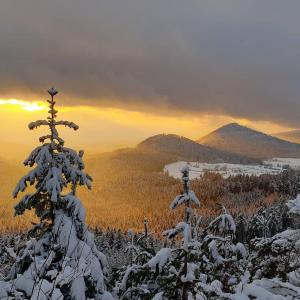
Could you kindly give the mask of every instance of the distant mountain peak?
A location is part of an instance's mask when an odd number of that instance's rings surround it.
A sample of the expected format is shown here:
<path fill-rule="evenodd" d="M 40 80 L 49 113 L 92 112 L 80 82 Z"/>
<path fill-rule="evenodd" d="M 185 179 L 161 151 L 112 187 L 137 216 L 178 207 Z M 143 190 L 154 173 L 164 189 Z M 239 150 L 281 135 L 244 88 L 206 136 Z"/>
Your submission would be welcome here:
<path fill-rule="evenodd" d="M 215 130 L 214 132 L 242 132 L 262 134 L 265 135 L 265 134 L 256 130 L 243 125 L 241 125 L 238 123 L 229 123 Z"/>
<path fill-rule="evenodd" d="M 143 147 L 155 144 L 164 143 L 174 141 L 178 141 L 185 140 L 193 142 L 193 141 L 186 138 L 185 137 L 174 134 L 166 134 L 162 133 L 164 134 L 158 134 L 147 138 L 138 144 L 138 147 Z"/>
<path fill-rule="evenodd" d="M 241 125 L 237 123 L 231 123 L 221 127 L 207 135 L 199 139 L 197 142 L 203 145 L 225 151 L 229 151 L 237 154 L 250 156 L 251 157 L 261 158 L 284 157 L 300 157 L 300 144 L 292 143 L 264 133 Z"/>
<path fill-rule="evenodd" d="M 233 128 L 231 129 L 244 127 L 246 126 L 243 126 L 236 122 L 231 122 L 233 123 L 229 123 L 219 128 L 219 130 L 229 128 Z"/>

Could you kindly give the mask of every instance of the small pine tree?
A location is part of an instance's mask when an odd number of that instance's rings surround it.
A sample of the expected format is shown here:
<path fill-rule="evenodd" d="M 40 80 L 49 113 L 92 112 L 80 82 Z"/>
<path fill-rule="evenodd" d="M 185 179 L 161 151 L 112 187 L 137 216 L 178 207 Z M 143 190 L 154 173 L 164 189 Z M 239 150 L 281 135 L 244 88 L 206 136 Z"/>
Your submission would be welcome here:
<path fill-rule="evenodd" d="M 139 252 L 135 259 L 135 261 L 139 263 L 140 264 L 145 264 L 148 260 L 148 259 L 153 257 L 156 253 L 154 242 L 154 240 L 150 231 L 149 233 L 148 224 L 148 220 L 145 216 L 144 221 L 144 232 L 138 236 L 137 241 L 136 241 L 139 248 Z"/>
<path fill-rule="evenodd" d="M 247 255 L 245 247 L 242 243 L 234 244 L 236 230 L 236 226 L 232 216 L 227 211 L 224 205 L 221 209 L 221 214 L 209 224 L 204 237 L 202 245 L 202 254 L 203 256 L 201 260 L 202 264 L 201 269 L 204 270 L 207 275 L 206 285 L 218 281 L 219 288 L 225 292 L 231 292 L 235 286 L 240 280 L 245 271 L 244 261 Z"/>
<path fill-rule="evenodd" d="M 5 284 L 6 296 L 17 297 L 24 299 L 85 299 L 89 298 L 102 299 L 109 299 L 109 294 L 105 291 L 104 274 L 106 267 L 106 258 L 95 246 L 93 234 L 89 232 L 85 223 L 85 210 L 82 205 L 80 199 L 76 197 L 76 189 L 78 185 L 86 185 L 90 190 L 92 178 L 84 172 L 83 151 L 77 152 L 64 146 L 64 141 L 59 135 L 57 127 L 62 125 L 75 130 L 79 128 L 75 123 L 68 121 L 58 121 L 54 98 L 58 92 L 53 88 L 48 90 L 52 100 L 47 100 L 49 104 L 49 115 L 46 120 L 39 120 L 29 124 L 29 129 L 33 130 L 41 126 L 49 127 L 50 133 L 39 138 L 42 145 L 34 149 L 24 162 L 25 166 L 34 167 L 28 174 L 21 178 L 14 191 L 12 196 L 17 197 L 19 193 L 25 191 L 28 185 L 34 185 L 34 191 L 25 195 L 15 207 L 15 215 L 21 215 L 27 210 L 33 209 L 40 220 L 29 233 L 31 237 L 19 252 L 10 273 L 10 281 Z"/>
<path fill-rule="evenodd" d="M 168 258 L 169 260 L 168 264 L 166 265 L 165 272 L 161 277 L 161 284 L 162 296 L 166 299 L 181 299 L 185 300 L 188 299 L 195 294 L 194 285 L 199 271 L 197 263 L 199 252 L 199 243 L 195 238 L 196 233 L 193 227 L 194 222 L 197 226 L 201 219 L 194 215 L 192 206 L 200 207 L 200 202 L 194 192 L 190 190 L 189 181 L 189 167 L 185 166 L 181 171 L 182 175 L 183 190 L 181 194 L 176 197 L 170 206 L 171 209 L 175 209 L 182 205 L 185 206 L 184 218 L 182 222 L 178 223 L 175 228 L 165 231 L 164 235 L 171 239 L 175 238 L 179 235 L 182 235 L 182 243 L 178 248 L 172 249 L 172 255 Z"/>
<path fill-rule="evenodd" d="M 194 238 L 197 234 L 194 227 L 199 225 L 201 219 L 193 213 L 192 205 L 199 207 L 200 203 L 194 192 L 189 187 L 189 168 L 187 166 L 182 169 L 183 192 L 176 197 L 169 207 L 174 210 L 183 204 L 185 207 L 184 220 L 171 229 L 162 233 L 170 239 L 175 240 L 178 236 L 182 235 L 182 243 L 177 247 L 171 248 L 163 247 L 155 254 L 154 248 L 139 245 L 142 252 L 137 253 L 133 264 L 121 270 L 122 280 L 117 282 L 115 286 L 115 291 L 120 299 L 141 299 L 145 300 L 156 299 L 181 299 L 185 300 L 195 298 L 197 291 L 195 287 L 199 271 L 197 261 L 198 263 L 200 243 Z M 145 222 L 145 229 L 144 236 L 140 241 L 147 238 L 148 233 L 147 222 Z M 142 254 L 144 259 L 148 257 L 148 261 L 144 264 L 144 260 L 138 261 Z"/>
<path fill-rule="evenodd" d="M 246 241 L 247 235 L 247 229 L 248 231 L 247 224 L 247 218 L 242 214 L 237 214 L 239 215 L 235 218 L 236 220 L 236 240 L 243 243 Z"/>

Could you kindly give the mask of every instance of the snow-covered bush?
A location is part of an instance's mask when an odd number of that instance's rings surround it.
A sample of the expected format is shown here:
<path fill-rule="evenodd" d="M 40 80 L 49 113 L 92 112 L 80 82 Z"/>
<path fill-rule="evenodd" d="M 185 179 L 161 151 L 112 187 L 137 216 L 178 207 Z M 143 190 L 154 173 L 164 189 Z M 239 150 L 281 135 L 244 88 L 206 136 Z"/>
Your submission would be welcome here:
<path fill-rule="evenodd" d="M 299 229 L 300 227 L 300 194 L 298 194 L 296 198 L 297 199 L 290 200 L 287 202 L 287 206 L 289 210 L 289 214 L 292 220 L 292 226 Z"/>
<path fill-rule="evenodd" d="M 249 278 L 249 274 L 246 273 L 245 280 L 238 285 L 234 294 L 226 295 L 221 299 L 240 300 L 295 300 L 300 299 L 300 288 L 286 282 L 281 281 L 276 278 L 270 279 L 266 279 L 254 280 L 248 283 Z"/>
<path fill-rule="evenodd" d="M 34 149 L 23 164 L 33 168 L 28 174 L 21 178 L 12 195 L 16 198 L 20 192 L 24 192 L 29 185 L 34 186 L 34 190 L 23 197 L 15 208 L 16 215 L 21 215 L 27 210 L 33 209 L 40 220 L 29 233 L 28 239 L 16 254 L 15 261 L 9 275 L 9 281 L 0 283 L 1 297 L 12 297 L 24 299 L 85 299 L 89 298 L 100 299 L 109 299 L 109 295 L 106 291 L 104 280 L 104 274 L 106 270 L 106 258 L 95 246 L 93 234 L 89 232 L 85 224 L 85 210 L 76 194 L 76 186 L 81 185 L 91 188 L 91 177 L 84 172 L 83 151 L 77 152 L 64 146 L 64 142 L 57 130 L 57 126 L 64 126 L 77 130 L 78 126 L 72 122 L 66 121 L 57 121 L 57 112 L 55 105 L 54 97 L 58 92 L 52 88 L 48 91 L 52 100 L 47 100 L 49 104 L 49 115 L 46 120 L 39 120 L 28 125 L 30 130 L 43 126 L 49 127 L 50 134 L 40 137 L 41 146 Z"/>
<path fill-rule="evenodd" d="M 153 291 L 157 286 L 155 283 L 157 274 L 151 270 L 147 264 L 148 261 L 151 260 L 156 253 L 155 243 L 151 235 L 148 230 L 148 221 L 145 217 L 144 222 L 144 232 L 141 234 L 134 234 L 134 232 L 130 230 L 128 232 L 128 240 L 127 245 L 124 251 L 129 258 L 129 264 L 113 269 L 111 277 L 110 284 L 112 287 L 114 296 L 119 299 L 151 299 L 151 295 Z"/>
<path fill-rule="evenodd" d="M 296 270 L 300 267 L 300 231 L 289 229 L 268 239 L 259 238 L 252 241 L 251 255 L 250 257 L 249 270 L 254 279 L 269 278 L 279 278 L 284 281 L 289 281 L 289 277 L 295 272 L 300 272 Z"/>
<path fill-rule="evenodd" d="M 248 244 L 253 238 L 259 238 L 261 237 L 266 238 L 270 237 L 287 229 L 291 224 L 291 217 L 288 212 L 288 208 L 285 202 L 281 200 L 274 203 L 270 206 L 264 206 L 260 207 L 254 215 L 250 219 L 248 224 L 247 233 L 247 240 Z"/>
<path fill-rule="evenodd" d="M 286 205 L 292 220 L 293 228 L 288 229 L 270 238 L 265 239 L 257 238 L 251 241 L 251 254 L 249 266 L 249 269 L 254 279 L 270 278 L 278 278 L 285 282 L 288 282 L 296 286 L 300 287 L 300 227 L 298 221 L 300 217 L 300 198 L 298 194 L 297 199 L 289 200 Z"/>

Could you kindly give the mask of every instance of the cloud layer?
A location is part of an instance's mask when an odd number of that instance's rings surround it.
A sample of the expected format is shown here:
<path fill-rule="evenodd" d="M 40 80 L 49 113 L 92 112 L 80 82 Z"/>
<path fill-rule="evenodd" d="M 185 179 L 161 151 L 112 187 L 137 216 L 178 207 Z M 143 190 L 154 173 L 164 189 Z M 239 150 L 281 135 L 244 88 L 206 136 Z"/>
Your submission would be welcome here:
<path fill-rule="evenodd" d="M 0 98 L 22 93 L 43 96 L 46 87 L 54 85 L 63 90 L 64 94 L 75 99 L 67 104 L 107 105 L 131 108 L 161 110 L 169 113 L 181 111 L 185 112 L 226 114 L 236 117 L 274 121 L 290 127 L 300 127 L 300 93 L 300 66 L 299 62 L 300 44 L 300 1 L 264 0 L 227 1 L 171 0 L 51 0 L 2 0 L 0 7 Z"/>

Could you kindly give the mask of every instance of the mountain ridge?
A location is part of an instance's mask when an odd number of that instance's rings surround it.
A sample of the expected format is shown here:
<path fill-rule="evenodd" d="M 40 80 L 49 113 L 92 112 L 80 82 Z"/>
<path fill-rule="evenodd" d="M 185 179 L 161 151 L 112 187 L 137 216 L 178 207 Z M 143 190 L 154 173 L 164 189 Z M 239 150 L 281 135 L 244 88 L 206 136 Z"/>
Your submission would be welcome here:
<path fill-rule="evenodd" d="M 274 134 L 272 135 L 281 139 L 286 140 L 293 143 L 300 143 L 300 129 L 297 129 L 288 131 L 280 132 Z"/>
<path fill-rule="evenodd" d="M 241 125 L 237 123 L 230 123 L 219 128 L 207 135 L 197 140 L 198 144 L 209 146 L 218 150 L 231 151 L 231 152 L 261 159 L 276 157 L 289 157 L 300 158 L 300 144 L 290 142 L 279 138 Z"/>

